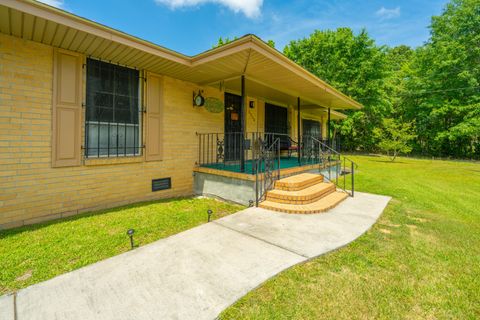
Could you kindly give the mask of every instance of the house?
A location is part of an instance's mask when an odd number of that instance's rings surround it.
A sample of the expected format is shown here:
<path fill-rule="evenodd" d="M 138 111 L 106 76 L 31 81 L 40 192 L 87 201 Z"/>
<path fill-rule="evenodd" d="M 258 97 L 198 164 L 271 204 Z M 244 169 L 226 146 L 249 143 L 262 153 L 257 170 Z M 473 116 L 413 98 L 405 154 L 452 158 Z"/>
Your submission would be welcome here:
<path fill-rule="evenodd" d="M 0 228 L 9 228 L 72 215 L 93 210 L 153 199 L 201 194 L 209 194 L 246 204 L 263 200 L 266 193 L 280 177 L 313 170 L 332 170 L 339 174 L 347 172 L 339 170 L 340 156 L 329 148 L 333 146 L 327 133 L 329 121 L 344 118 L 341 109 L 358 109 L 362 106 L 304 69 L 253 35 L 247 35 L 229 44 L 189 57 L 39 2 L 23 0 L 0 0 Z"/>

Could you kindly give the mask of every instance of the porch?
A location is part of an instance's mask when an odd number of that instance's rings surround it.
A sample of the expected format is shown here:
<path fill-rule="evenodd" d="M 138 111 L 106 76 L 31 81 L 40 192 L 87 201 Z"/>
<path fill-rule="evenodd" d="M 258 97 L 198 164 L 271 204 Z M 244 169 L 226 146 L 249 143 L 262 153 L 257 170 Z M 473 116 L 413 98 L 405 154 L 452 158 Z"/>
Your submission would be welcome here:
<path fill-rule="evenodd" d="M 348 97 L 260 41 L 261 50 L 228 44 L 222 47 L 226 52 L 231 50 L 231 54 L 208 62 L 212 69 L 211 78 L 201 85 L 217 88 L 224 93 L 223 106 L 217 107 L 214 112 L 223 112 L 224 130 L 196 132 L 198 155 L 194 172 L 194 193 L 214 196 L 248 205 L 260 206 L 268 202 L 281 179 L 296 175 L 302 177 L 297 190 L 293 194 L 286 190 L 285 197 L 296 203 L 304 205 L 317 203 L 323 195 L 323 188 L 331 193 L 337 194 L 337 188 L 342 189 L 343 194 L 354 195 L 354 163 L 339 153 L 340 145 L 331 126 L 332 121 L 344 119 L 346 115 L 339 112 L 341 110 L 362 108 L 361 104 Z M 202 106 L 201 91 L 194 92 L 194 108 Z M 315 183 L 310 184 L 308 176 L 303 173 L 315 174 Z M 204 109 L 208 111 L 214 110 L 207 104 Z"/>
<path fill-rule="evenodd" d="M 199 143 L 198 148 L 199 152 L 197 166 L 194 170 L 194 193 L 217 197 L 250 206 L 259 206 L 262 201 L 268 200 L 279 180 L 294 176 L 300 177 L 304 173 L 315 174 L 311 177 L 318 180 L 312 182 L 309 175 L 306 179 L 301 179 L 299 187 L 294 190 L 307 190 L 293 194 L 286 194 L 282 197 L 294 203 L 305 204 L 314 202 L 320 198 L 324 189 L 328 191 L 335 191 L 338 187 L 345 194 L 354 196 L 354 181 L 355 163 L 343 156 L 333 148 L 336 144 L 332 143 L 328 147 L 327 142 L 308 135 L 301 136 L 298 141 L 286 134 L 255 132 L 244 133 L 211 133 L 197 134 Z"/>
<path fill-rule="evenodd" d="M 340 143 L 337 135 L 332 134 L 331 122 L 347 117 L 334 109 L 356 107 L 349 100 L 335 106 L 334 101 L 338 102 L 338 97 L 333 92 L 318 90 L 315 95 L 316 101 L 311 98 L 304 98 L 304 91 L 295 97 L 288 88 L 284 89 L 274 86 L 272 77 L 269 81 L 259 81 L 251 76 L 242 75 L 229 79 L 219 80 L 217 84 L 224 93 L 223 111 L 224 115 L 224 132 L 204 133 L 196 133 L 198 140 L 198 158 L 194 172 L 194 193 L 217 197 L 251 206 L 266 205 L 278 181 L 293 175 L 307 178 L 299 184 L 304 191 L 293 194 L 285 194 L 284 200 L 275 198 L 273 202 L 282 204 L 268 207 L 273 210 L 296 212 L 295 208 L 290 208 L 282 203 L 314 204 L 318 213 L 328 207 L 318 203 L 321 197 L 333 193 L 332 197 L 341 201 L 345 197 L 337 194 L 336 187 L 342 189 L 343 194 L 354 195 L 354 176 L 355 164 L 340 154 Z M 302 173 L 316 174 L 315 183 L 309 184 L 309 176 L 301 176 Z M 313 211 L 305 207 L 297 209 L 309 213 Z M 279 69 L 278 73 L 285 73 L 286 69 Z M 347 184 L 347 174 L 351 178 Z M 307 85 L 303 79 L 300 83 Z M 330 192 L 323 194 L 324 189 Z"/>
<path fill-rule="evenodd" d="M 330 140 L 322 139 L 320 135 L 316 136 L 304 135 L 298 139 L 287 134 L 264 132 L 247 132 L 243 134 L 239 132 L 231 132 L 229 133 L 197 133 L 199 153 L 197 163 L 199 167 L 231 172 L 241 173 L 253 175 L 257 173 L 263 173 L 267 170 L 280 170 L 284 172 L 295 172 L 299 170 L 284 170 L 296 168 L 308 170 L 310 166 L 321 164 L 329 159 L 322 158 L 323 154 L 327 152 L 340 153 L 340 139 Z M 258 161 L 261 157 L 264 161 L 269 156 L 273 162 Z"/>

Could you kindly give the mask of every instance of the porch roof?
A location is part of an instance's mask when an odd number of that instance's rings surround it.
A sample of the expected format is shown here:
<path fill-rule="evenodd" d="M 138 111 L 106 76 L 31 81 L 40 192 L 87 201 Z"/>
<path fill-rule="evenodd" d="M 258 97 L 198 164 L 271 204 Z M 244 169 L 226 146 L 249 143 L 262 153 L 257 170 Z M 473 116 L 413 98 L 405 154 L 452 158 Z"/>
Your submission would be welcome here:
<path fill-rule="evenodd" d="M 328 108 L 335 109 L 360 109 L 362 105 L 329 85 L 253 35 L 247 35 L 226 45 L 192 56 L 187 56 L 53 7 L 32 0 L 0 0 L 0 32 L 6 34 L 81 53 L 91 57 L 140 69 L 144 69 L 201 85 L 220 86 L 227 90 L 236 91 L 240 85 L 239 76 L 245 75 L 247 82 L 247 94 L 266 98 L 272 100 L 295 105 L 297 96 L 301 98 L 302 106 L 308 109 Z"/>

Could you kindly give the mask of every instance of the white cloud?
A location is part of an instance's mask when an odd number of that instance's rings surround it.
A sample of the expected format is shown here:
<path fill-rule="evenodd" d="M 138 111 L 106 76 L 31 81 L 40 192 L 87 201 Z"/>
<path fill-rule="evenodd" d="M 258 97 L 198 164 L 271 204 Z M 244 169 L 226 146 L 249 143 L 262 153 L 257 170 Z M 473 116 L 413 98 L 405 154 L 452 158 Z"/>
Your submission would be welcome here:
<path fill-rule="evenodd" d="M 183 7 L 196 6 L 206 3 L 214 3 L 223 5 L 227 7 L 237 13 L 241 12 L 249 18 L 254 18 L 259 16 L 261 12 L 261 8 L 263 4 L 263 0 L 155 0 L 156 3 L 165 5 L 173 9 L 179 8 Z M 58 1 L 56 0 L 48 0 L 51 1 Z"/>
<path fill-rule="evenodd" d="M 51 6 L 57 7 L 58 8 L 62 8 L 64 5 L 64 1 L 62 0 L 37 0 Z"/>
<path fill-rule="evenodd" d="M 376 15 L 382 19 L 380 20 L 386 20 L 394 18 L 399 17 L 401 13 L 400 11 L 400 7 L 397 7 L 392 9 L 388 9 L 382 6 L 379 10 L 376 11 Z"/>

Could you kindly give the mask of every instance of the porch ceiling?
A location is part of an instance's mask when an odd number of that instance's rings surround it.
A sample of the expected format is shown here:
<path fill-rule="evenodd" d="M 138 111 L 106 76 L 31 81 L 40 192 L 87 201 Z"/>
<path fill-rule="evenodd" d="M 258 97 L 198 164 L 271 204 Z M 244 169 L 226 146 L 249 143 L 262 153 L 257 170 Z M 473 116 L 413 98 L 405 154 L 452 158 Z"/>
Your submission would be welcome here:
<path fill-rule="evenodd" d="M 226 90 L 236 92 L 240 92 L 240 76 L 245 74 L 246 82 L 246 89 L 247 95 L 262 97 L 268 100 L 276 101 L 284 104 L 297 105 L 297 97 L 301 97 L 301 106 L 305 106 L 311 109 L 325 108 L 338 109 L 356 109 L 361 107 L 360 105 L 331 87 L 317 78 L 307 79 L 311 75 L 307 71 L 302 69 L 302 72 L 298 72 L 282 61 L 272 58 L 266 48 L 257 51 L 258 48 L 252 48 L 247 50 L 248 54 L 244 59 L 243 64 L 235 75 L 225 78 L 217 77 L 218 81 L 207 82 L 207 84 L 223 85 Z M 208 66 L 215 66 L 218 61 L 211 61 Z"/>
<path fill-rule="evenodd" d="M 328 109 L 320 109 L 316 108 L 316 109 L 307 110 L 302 111 L 302 117 L 307 118 L 310 116 L 313 117 L 327 117 L 328 113 Z M 348 117 L 347 116 L 347 115 L 337 111 L 331 110 L 331 120 L 342 120 Z"/>
<path fill-rule="evenodd" d="M 270 103 L 284 106 L 288 105 L 295 106 L 297 105 L 297 97 L 293 95 L 290 95 L 282 91 L 274 89 L 255 80 L 246 77 L 245 82 L 246 92 L 247 96 L 261 98 Z M 327 115 L 327 109 L 318 105 L 310 104 L 312 103 L 301 98 L 301 110 L 302 114 L 320 117 Z M 241 89 L 241 81 L 239 77 L 222 82 L 222 85 L 228 92 L 240 95 Z M 347 118 L 346 115 L 337 111 L 331 110 L 331 119 L 335 120 Z M 219 87 L 220 83 L 218 83 Z"/>
<path fill-rule="evenodd" d="M 357 109 L 362 107 L 359 103 L 346 96 L 290 60 L 255 36 L 248 35 L 221 47 L 213 49 L 192 57 L 186 56 L 176 52 L 47 5 L 35 1 L 21 0 L 0 0 L 0 32 L 21 38 L 81 53 L 91 57 L 154 72 L 201 85 L 218 85 L 223 82 L 226 89 L 237 90 L 239 75 L 245 75 L 249 82 L 250 94 L 260 96 L 290 104 L 296 104 L 296 97 L 300 97 L 303 102 L 314 108 L 324 107 L 335 109 Z"/>

